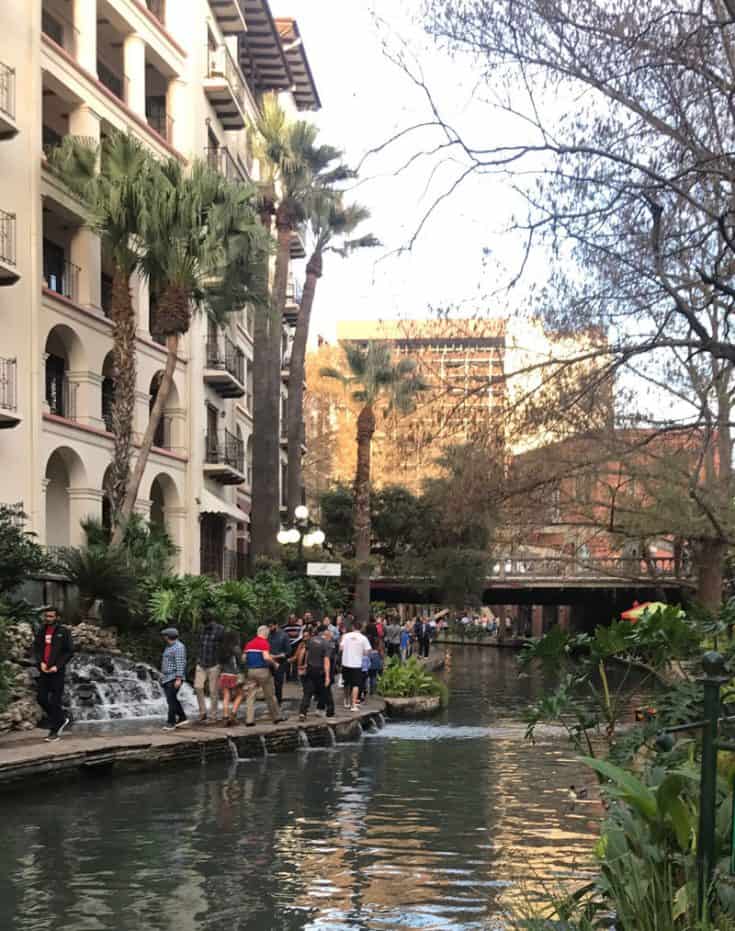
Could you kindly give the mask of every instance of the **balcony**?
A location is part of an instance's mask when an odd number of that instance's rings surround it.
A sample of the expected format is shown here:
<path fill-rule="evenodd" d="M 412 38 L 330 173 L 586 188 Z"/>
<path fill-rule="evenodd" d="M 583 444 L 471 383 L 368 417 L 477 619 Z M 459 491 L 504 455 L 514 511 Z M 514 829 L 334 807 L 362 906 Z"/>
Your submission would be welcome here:
<path fill-rule="evenodd" d="M 67 420 L 77 421 L 77 394 L 78 384 L 69 381 L 68 377 L 64 376 L 63 378 L 49 377 L 47 372 L 46 395 L 46 401 L 49 413 Z"/>
<path fill-rule="evenodd" d="M 239 0 L 209 0 L 209 4 L 220 28 L 223 34 L 228 35 L 236 35 L 247 30 L 247 25 L 243 10 L 244 3 Z"/>
<path fill-rule="evenodd" d="M 208 433 L 205 437 L 205 451 L 204 474 L 222 484 L 242 484 L 246 479 L 245 466 L 244 445 L 242 441 L 227 430 L 217 434 Z"/>
<path fill-rule="evenodd" d="M 156 100 L 146 99 L 146 119 L 150 127 L 163 139 L 171 145 L 173 141 L 173 120 L 167 113 L 165 109 Z"/>
<path fill-rule="evenodd" d="M 0 210 L 0 286 L 7 286 L 13 284 L 20 278 L 16 267 L 16 215 Z"/>
<path fill-rule="evenodd" d="M 291 326 L 295 326 L 298 316 L 303 293 L 303 286 L 290 275 L 287 286 L 286 299 L 283 316 L 286 323 Z"/>
<path fill-rule="evenodd" d="M 0 358 L 0 430 L 15 427 L 21 420 L 17 415 L 17 361 L 13 359 Z"/>
<path fill-rule="evenodd" d="M 18 130 L 15 118 L 16 74 L 14 69 L 0 62 L 0 140 L 11 138 L 17 134 Z"/>
<path fill-rule="evenodd" d="M 242 130 L 246 126 L 245 111 L 245 84 L 239 68 L 226 46 L 222 45 L 215 48 L 206 47 L 206 68 L 204 78 L 204 90 L 224 129 L 228 131 Z"/>
<path fill-rule="evenodd" d="M 41 27 L 43 34 L 52 40 L 73 58 L 77 59 L 78 39 L 78 31 L 74 26 L 72 22 L 56 11 L 52 12 L 43 9 Z"/>
<path fill-rule="evenodd" d="M 209 168 L 217 172 L 228 181 L 234 182 L 249 181 L 249 175 L 239 156 L 234 155 L 225 145 L 218 147 L 207 147 L 204 151 L 207 164 Z"/>
<path fill-rule="evenodd" d="M 209 337 L 206 346 L 206 363 L 203 375 L 204 382 L 209 385 L 223 398 L 240 398 L 246 394 L 245 373 L 245 359 L 244 354 L 228 336 L 220 337 Z"/>
<path fill-rule="evenodd" d="M 51 261 L 44 255 L 43 283 L 45 288 L 58 294 L 74 302 L 78 302 L 79 286 L 79 278 L 81 271 L 80 267 L 68 261 L 59 262 Z"/>
<path fill-rule="evenodd" d="M 128 81 L 127 77 L 118 75 L 107 65 L 102 61 L 98 59 L 97 64 L 97 70 L 99 81 L 122 102 L 126 103 L 128 99 Z"/>

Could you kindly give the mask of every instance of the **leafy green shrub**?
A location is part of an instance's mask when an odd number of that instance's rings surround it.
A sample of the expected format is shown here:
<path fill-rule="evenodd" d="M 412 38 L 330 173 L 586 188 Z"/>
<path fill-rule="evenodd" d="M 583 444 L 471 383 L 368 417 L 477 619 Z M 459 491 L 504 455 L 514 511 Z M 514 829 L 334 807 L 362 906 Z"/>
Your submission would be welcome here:
<path fill-rule="evenodd" d="M 396 658 L 390 659 L 387 663 L 378 683 L 378 690 L 381 695 L 390 698 L 404 698 L 426 696 L 439 696 L 445 705 L 447 698 L 447 690 L 445 685 L 425 670 L 415 657 L 411 657 L 406 663 L 402 663 Z"/>
<path fill-rule="evenodd" d="M 80 590 L 80 612 L 84 617 L 97 599 L 124 605 L 129 604 L 136 594 L 137 582 L 126 551 L 122 548 L 95 545 L 82 548 L 67 548 L 57 554 L 56 563 L 67 579 Z"/>
<path fill-rule="evenodd" d="M 35 542 L 34 535 L 22 529 L 25 515 L 20 507 L 0 504 L 0 594 L 9 592 L 16 588 L 31 575 L 41 572 L 49 566 L 44 550 Z"/>

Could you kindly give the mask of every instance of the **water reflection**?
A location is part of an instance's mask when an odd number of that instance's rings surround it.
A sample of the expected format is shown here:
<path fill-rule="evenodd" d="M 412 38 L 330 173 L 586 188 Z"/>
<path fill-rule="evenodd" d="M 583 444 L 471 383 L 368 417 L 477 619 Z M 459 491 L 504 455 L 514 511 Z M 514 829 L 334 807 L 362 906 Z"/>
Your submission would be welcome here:
<path fill-rule="evenodd" d="M 497 650 L 454 652 L 449 676 L 453 699 L 447 712 L 427 724 L 395 724 L 355 745 L 221 767 L 210 766 L 72 786 L 52 786 L 21 799 L 1 801 L 5 837 L 0 854 L 0 927 L 5 931 L 139 931 L 143 929 L 259 929 L 440 929 L 446 931 L 500 927 L 502 912 L 521 895 L 533 895 L 542 877 L 552 885 L 589 869 L 590 840 L 597 828 L 597 812 L 592 802 L 569 807 L 567 786 L 588 780 L 561 740 L 548 740 L 533 746 L 523 741 L 518 712 L 544 687 L 539 675 L 520 680 L 511 657 Z"/>

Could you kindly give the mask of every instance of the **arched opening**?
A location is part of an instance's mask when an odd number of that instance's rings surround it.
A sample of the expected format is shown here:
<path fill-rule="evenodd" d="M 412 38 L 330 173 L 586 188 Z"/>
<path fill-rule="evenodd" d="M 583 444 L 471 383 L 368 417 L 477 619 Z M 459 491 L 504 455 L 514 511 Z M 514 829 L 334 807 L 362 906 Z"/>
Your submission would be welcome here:
<path fill-rule="evenodd" d="M 105 358 L 102 370 L 101 399 L 101 415 L 105 428 L 108 432 L 112 432 L 113 428 L 112 423 L 112 410 L 114 402 L 115 389 L 113 353 L 109 352 Z"/>
<path fill-rule="evenodd" d="M 46 488 L 45 508 L 46 542 L 48 546 L 70 546 L 72 541 L 71 489 L 84 486 L 84 465 L 77 453 L 67 447 L 61 447 L 53 452 L 48 459 L 45 472 Z"/>
<path fill-rule="evenodd" d="M 83 370 L 84 362 L 82 345 L 77 335 L 66 325 L 57 325 L 50 330 L 45 345 L 45 399 L 51 413 L 69 419 L 76 419 L 76 385 L 70 383 L 68 375 L 70 370 Z"/>
<path fill-rule="evenodd" d="M 170 519 L 170 510 L 177 507 L 179 503 L 179 495 L 173 479 L 165 473 L 161 473 L 155 477 L 150 486 L 149 499 L 151 503 L 150 522 L 166 530 L 173 536 Z"/>
<path fill-rule="evenodd" d="M 165 409 L 159 421 L 154 437 L 153 445 L 160 448 L 169 449 L 173 447 L 173 419 L 169 411 L 179 406 L 178 392 L 174 382 L 170 389 Z M 149 387 L 149 416 L 152 411 L 164 376 L 163 370 L 154 375 Z"/>

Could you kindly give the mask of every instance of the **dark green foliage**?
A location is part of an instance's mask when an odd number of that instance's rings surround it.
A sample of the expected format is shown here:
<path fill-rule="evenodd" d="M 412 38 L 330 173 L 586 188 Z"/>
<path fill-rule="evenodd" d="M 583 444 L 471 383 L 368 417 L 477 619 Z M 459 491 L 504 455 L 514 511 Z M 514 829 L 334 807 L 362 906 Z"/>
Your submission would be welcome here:
<path fill-rule="evenodd" d="M 94 545 L 81 548 L 68 548 L 58 554 L 56 559 L 59 569 L 69 581 L 80 590 L 80 610 L 83 617 L 94 602 L 100 600 L 121 605 L 127 605 L 135 594 L 137 582 L 125 550 L 121 548 Z"/>
<path fill-rule="evenodd" d="M 25 517 L 21 507 L 0 504 L 0 594 L 10 592 L 32 575 L 48 569 L 48 562 L 43 550 L 35 541 L 34 536 L 23 529 Z"/>
<path fill-rule="evenodd" d="M 379 680 L 379 693 L 386 697 L 400 698 L 426 696 L 440 696 L 445 704 L 447 693 L 446 686 L 435 677 L 426 671 L 414 656 L 403 664 L 395 658 L 388 661 Z"/>

